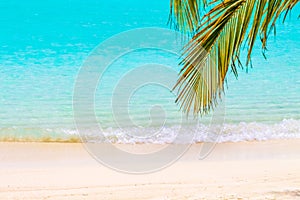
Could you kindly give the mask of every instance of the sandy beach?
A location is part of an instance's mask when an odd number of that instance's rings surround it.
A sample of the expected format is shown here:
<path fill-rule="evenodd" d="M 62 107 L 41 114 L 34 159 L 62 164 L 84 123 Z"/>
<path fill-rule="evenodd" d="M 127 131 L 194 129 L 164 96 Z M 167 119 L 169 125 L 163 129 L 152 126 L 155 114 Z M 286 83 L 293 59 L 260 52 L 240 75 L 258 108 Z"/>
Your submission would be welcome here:
<path fill-rule="evenodd" d="M 82 144 L 48 143 L 0 143 L 0 150 L 0 199 L 300 199 L 300 140 L 287 140 L 283 141 L 251 142 L 218 144 L 210 155 L 205 160 L 199 160 L 198 155 L 201 144 L 193 145 L 187 153 L 180 160 L 169 167 L 155 173 L 139 175 L 134 175 L 122 173 L 112 170 L 98 163 L 85 149 Z M 154 145 L 140 144 L 138 148 L 158 148 Z"/>

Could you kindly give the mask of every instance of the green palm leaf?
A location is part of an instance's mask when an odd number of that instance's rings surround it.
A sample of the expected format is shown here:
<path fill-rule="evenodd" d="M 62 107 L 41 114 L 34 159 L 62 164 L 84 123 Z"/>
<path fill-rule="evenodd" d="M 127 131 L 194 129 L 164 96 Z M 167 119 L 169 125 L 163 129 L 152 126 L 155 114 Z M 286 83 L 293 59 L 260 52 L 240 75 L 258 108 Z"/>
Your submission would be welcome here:
<path fill-rule="evenodd" d="M 207 4 L 207 0 L 171 0 L 170 5 L 170 9 L 169 22 L 173 25 L 176 30 L 179 30 L 185 33 L 193 33 L 199 25 L 200 23 L 200 9 L 201 7 L 205 7 Z"/>
<path fill-rule="evenodd" d="M 217 105 L 218 100 L 224 91 L 224 84 L 227 72 L 230 68 L 237 77 L 237 66 L 242 66 L 240 59 L 240 53 L 242 46 L 246 45 L 248 51 L 246 65 L 247 67 L 251 59 L 251 55 L 255 41 L 259 36 L 262 43 L 262 49 L 266 50 L 268 37 L 271 31 L 275 29 L 275 24 L 279 17 L 284 13 L 284 20 L 286 15 L 300 0 L 227 0 L 223 1 L 219 0 L 209 2 L 212 8 L 207 14 L 202 17 L 201 22 L 198 19 L 199 13 L 196 9 L 190 14 L 186 11 L 178 11 L 181 8 L 172 8 L 177 11 L 176 18 L 182 31 L 194 31 L 194 35 L 185 48 L 183 54 L 183 58 L 180 64 L 183 66 L 177 83 L 175 87 L 179 89 L 178 96 L 176 102 L 180 102 L 182 109 L 188 113 L 193 111 L 194 115 L 203 114 L 208 112 Z M 183 4 L 187 4 L 191 1 L 177 1 L 177 7 Z M 190 24 L 197 22 L 197 29 Z M 197 16 L 197 19 L 191 20 L 192 16 Z M 199 1 L 197 4 L 199 9 Z M 175 3 L 175 0 L 170 1 Z"/>

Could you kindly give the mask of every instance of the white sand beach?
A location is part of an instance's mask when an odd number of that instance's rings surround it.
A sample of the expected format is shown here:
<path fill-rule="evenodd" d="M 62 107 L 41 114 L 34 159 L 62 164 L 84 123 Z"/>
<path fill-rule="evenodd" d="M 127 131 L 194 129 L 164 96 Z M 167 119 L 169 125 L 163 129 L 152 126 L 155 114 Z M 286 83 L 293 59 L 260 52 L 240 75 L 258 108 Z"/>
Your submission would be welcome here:
<path fill-rule="evenodd" d="M 212 153 L 205 160 L 197 160 L 200 144 L 193 145 L 184 157 L 169 167 L 155 173 L 139 175 L 133 175 L 117 172 L 106 167 L 94 160 L 81 144 L 53 143 L 0 143 L 0 199 L 133 199 L 264 199 L 300 199 L 300 140 L 292 140 L 257 142 L 230 143 L 218 144 Z M 154 145 L 140 144 L 139 148 L 158 148 Z"/>

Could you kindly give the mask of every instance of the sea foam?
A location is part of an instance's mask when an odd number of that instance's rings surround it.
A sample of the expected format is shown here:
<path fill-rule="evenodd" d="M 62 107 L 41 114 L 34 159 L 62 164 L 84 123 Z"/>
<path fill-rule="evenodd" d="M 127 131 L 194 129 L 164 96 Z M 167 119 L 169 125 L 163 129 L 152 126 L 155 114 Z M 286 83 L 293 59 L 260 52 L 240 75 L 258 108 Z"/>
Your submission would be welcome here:
<path fill-rule="evenodd" d="M 137 143 L 170 144 L 168 143 L 189 143 L 212 142 L 216 143 L 231 142 L 253 141 L 255 140 L 259 141 L 279 139 L 289 139 L 300 138 L 300 120 L 290 119 L 285 119 L 277 123 L 266 123 L 252 122 L 248 123 L 244 122 L 233 124 L 235 123 L 227 123 L 215 125 L 206 125 L 200 124 L 196 126 L 187 126 L 189 125 L 179 126 L 149 127 L 144 128 L 140 127 L 130 128 L 107 128 L 103 130 L 87 129 L 79 133 L 79 131 L 75 129 L 49 128 L 0 128 L 0 141 L 17 142 L 17 141 L 24 142 L 90 142 L 97 143 L 106 142 L 132 144 Z"/>

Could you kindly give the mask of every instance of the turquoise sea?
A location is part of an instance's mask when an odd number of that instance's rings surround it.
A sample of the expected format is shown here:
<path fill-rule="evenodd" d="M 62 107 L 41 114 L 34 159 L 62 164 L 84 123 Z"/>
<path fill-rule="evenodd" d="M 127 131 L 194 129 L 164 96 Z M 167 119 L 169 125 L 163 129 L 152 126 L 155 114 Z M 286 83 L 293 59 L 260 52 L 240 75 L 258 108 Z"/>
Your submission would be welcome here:
<path fill-rule="evenodd" d="M 84 62 L 90 54 L 100 43 L 117 34 L 134 29 L 150 27 L 168 28 L 169 6 L 169 0 L 138 1 L 134 0 L 121 1 L 115 0 L 108 1 L 90 0 L 57 0 L 45 1 L 31 0 L 27 1 L 15 0 L 0 1 L 0 112 L 0 140 L 7 141 L 70 141 L 78 136 L 73 114 L 73 94 L 75 82 L 79 71 Z M 225 113 L 224 124 L 216 124 L 223 127 L 219 142 L 234 141 L 279 139 L 290 138 L 300 138 L 300 20 L 298 16 L 300 12 L 299 4 L 287 18 L 283 25 L 280 21 L 276 27 L 277 37 L 270 36 L 267 54 L 267 59 L 264 58 L 258 41 L 253 53 L 252 68 L 239 70 L 239 76 L 237 80 L 232 73 L 228 74 L 224 100 L 225 104 Z M 110 101 L 116 83 L 124 73 L 138 65 L 155 61 L 161 64 L 171 66 L 179 72 L 178 64 L 180 60 L 175 56 L 165 52 L 145 50 L 131 53 L 114 62 L 111 68 L 105 72 L 103 79 L 95 94 L 95 114 L 108 140 L 119 142 L 151 142 L 160 143 L 171 142 L 179 126 L 183 126 L 180 121 L 181 113 L 173 95 L 164 88 L 150 85 L 140 89 L 133 94 L 128 104 L 130 118 L 135 122 L 135 126 L 118 127 L 114 121 L 114 117 L 109 109 Z M 142 132 L 147 135 L 158 128 L 154 125 L 149 127 L 149 108 L 154 105 L 162 105 L 165 110 L 167 121 L 154 137 L 134 137 Z M 193 142 L 206 141 L 211 141 L 208 127 L 211 115 L 199 120 L 200 124 L 196 131 Z M 97 130 L 90 130 L 88 117 L 86 123 L 87 130 L 92 138 L 97 138 Z M 189 129 L 185 128 L 188 135 Z"/>

